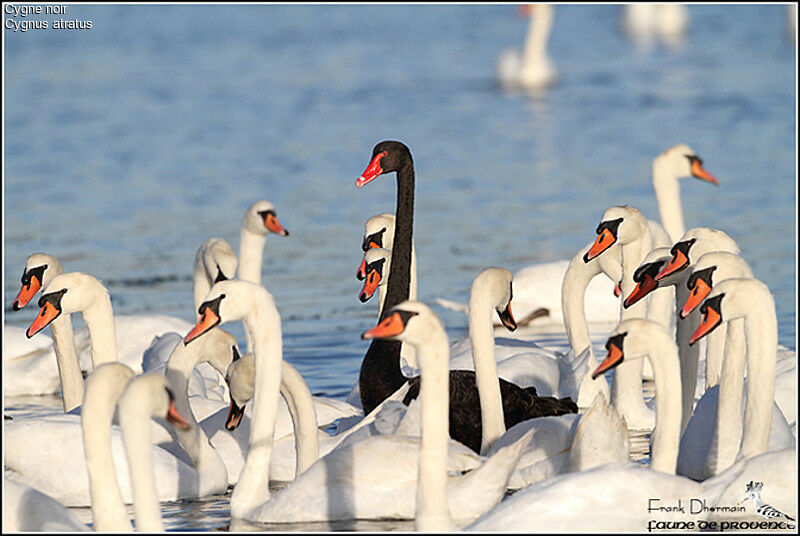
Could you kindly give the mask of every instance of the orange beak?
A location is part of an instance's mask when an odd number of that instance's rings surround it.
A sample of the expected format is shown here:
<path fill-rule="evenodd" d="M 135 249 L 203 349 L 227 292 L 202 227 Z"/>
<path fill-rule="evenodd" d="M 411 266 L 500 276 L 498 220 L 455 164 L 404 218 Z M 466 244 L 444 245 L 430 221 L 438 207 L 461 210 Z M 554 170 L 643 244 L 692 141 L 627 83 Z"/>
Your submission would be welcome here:
<path fill-rule="evenodd" d="M 615 297 L 619 297 L 620 296 L 622 292 L 621 285 L 621 281 L 617 283 L 614 288 L 614 295 Z"/>
<path fill-rule="evenodd" d="M 289 232 L 282 226 L 277 218 L 274 213 L 270 212 L 264 217 L 264 224 L 267 229 L 271 232 L 284 236 L 288 236 Z"/>
<path fill-rule="evenodd" d="M 601 233 L 597 237 L 595 241 L 589 250 L 584 256 L 584 261 L 588 262 L 602 253 L 615 243 L 616 239 L 609 229 L 603 229 Z"/>
<path fill-rule="evenodd" d="M 683 307 L 680 312 L 680 318 L 686 318 L 708 295 L 712 289 L 704 280 L 698 277 L 692 290 Z"/>
<path fill-rule="evenodd" d="M 39 290 L 41 288 L 41 284 L 39 280 L 36 276 L 32 276 L 29 285 L 21 287 L 20 291 L 12 304 L 12 308 L 15 312 L 26 306 Z"/>
<path fill-rule="evenodd" d="M 361 292 L 359 298 L 362 303 L 368 301 L 374 294 L 379 285 L 381 280 L 381 276 L 377 270 L 371 270 L 367 276 L 365 281 Z"/>
<path fill-rule="evenodd" d="M 244 413 L 244 406 L 240 407 L 231 399 L 229 410 L 225 423 L 225 428 L 230 431 L 235 430 L 239 425 L 241 421 L 242 417 Z"/>
<path fill-rule="evenodd" d="M 715 329 L 721 322 L 721 315 L 711 307 L 707 307 L 703 321 L 698 327 L 690 339 L 689 344 L 692 345 L 700 339 Z"/>
<path fill-rule="evenodd" d="M 166 419 L 173 424 L 177 428 L 184 431 L 188 431 L 190 429 L 190 425 L 182 416 L 175 407 L 174 403 L 171 399 Z"/>
<path fill-rule="evenodd" d="M 624 360 L 624 356 L 622 350 L 614 344 L 610 344 L 606 358 L 603 361 L 592 374 L 592 379 L 596 379 L 600 375 L 620 364 Z"/>
<path fill-rule="evenodd" d="M 623 305 L 626 309 L 640 300 L 652 291 L 658 287 L 658 283 L 649 275 L 645 274 L 642 279 L 628 297 L 624 301 Z"/>
<path fill-rule="evenodd" d="M 373 180 L 383 173 L 380 163 L 381 159 L 389 153 L 384 151 L 375 155 L 362 175 L 358 177 L 355 183 L 357 187 L 361 187 Z"/>
<path fill-rule="evenodd" d="M 191 331 L 185 336 L 184 343 L 187 344 L 220 323 L 220 318 L 210 307 L 206 307 L 203 312 L 203 314 Z"/>
<path fill-rule="evenodd" d="M 670 275 L 679 271 L 686 267 L 689 263 L 687 256 L 678 249 L 670 261 L 655 277 L 655 281 L 659 281 Z"/>
<path fill-rule="evenodd" d="M 33 322 L 26 332 L 26 336 L 30 338 L 48 325 L 57 317 L 61 314 L 61 311 L 49 302 L 45 302 L 44 306 L 41 306 L 40 313 Z"/>
<path fill-rule="evenodd" d="M 702 166 L 698 160 L 693 160 L 691 167 L 691 171 L 693 176 L 716 185 L 719 185 L 719 181 L 705 170 Z"/>
<path fill-rule="evenodd" d="M 357 271 L 356 276 L 358 280 L 364 280 L 366 277 L 366 261 L 365 257 L 364 257 Z"/>
<path fill-rule="evenodd" d="M 405 326 L 399 313 L 394 313 L 382 321 L 375 327 L 366 331 L 361 335 L 362 339 L 367 339 L 386 338 L 398 335 L 404 331 Z"/>

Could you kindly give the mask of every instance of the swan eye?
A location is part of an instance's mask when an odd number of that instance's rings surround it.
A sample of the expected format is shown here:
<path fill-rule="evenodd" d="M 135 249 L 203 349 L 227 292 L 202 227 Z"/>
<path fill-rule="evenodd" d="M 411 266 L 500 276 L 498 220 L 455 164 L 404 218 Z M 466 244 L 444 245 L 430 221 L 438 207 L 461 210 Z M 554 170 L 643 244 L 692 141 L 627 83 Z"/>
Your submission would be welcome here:
<path fill-rule="evenodd" d="M 634 282 L 640 283 L 644 277 L 644 276 L 648 275 L 653 278 L 657 275 L 665 261 L 661 260 L 640 266 L 634 273 L 633 278 Z"/>
<path fill-rule="evenodd" d="M 624 332 L 611 337 L 607 341 L 605 345 L 605 349 L 608 350 L 612 344 L 621 350 L 623 346 L 623 342 L 628 333 Z"/>
<path fill-rule="evenodd" d="M 616 218 L 618 219 L 604 221 L 599 224 L 596 230 L 596 234 L 601 234 L 605 228 L 616 238 L 617 234 L 618 228 L 623 219 L 624 218 Z"/>
<path fill-rule="evenodd" d="M 61 302 L 63 297 L 68 289 L 65 288 L 59 291 L 52 292 L 44 295 L 39 299 L 38 303 L 39 307 L 44 307 L 48 303 L 49 303 L 58 310 L 61 311 Z"/>
<path fill-rule="evenodd" d="M 705 282 L 709 287 L 713 287 L 712 275 L 716 268 L 716 266 L 711 266 L 711 267 L 695 272 L 688 278 L 687 283 L 687 289 L 695 289 L 698 278 L 699 279 Z"/>
<path fill-rule="evenodd" d="M 696 242 L 696 238 L 691 238 L 691 239 L 674 244 L 669 252 L 674 256 L 679 251 L 688 257 L 688 253 L 693 244 Z"/>

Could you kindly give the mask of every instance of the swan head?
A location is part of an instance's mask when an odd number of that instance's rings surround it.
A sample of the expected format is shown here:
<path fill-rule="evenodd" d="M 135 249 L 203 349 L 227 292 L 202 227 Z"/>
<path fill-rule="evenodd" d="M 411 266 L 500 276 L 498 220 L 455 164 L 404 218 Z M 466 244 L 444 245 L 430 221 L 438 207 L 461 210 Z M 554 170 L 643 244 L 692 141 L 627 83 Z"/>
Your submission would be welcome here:
<path fill-rule="evenodd" d="M 177 410 L 174 403 L 175 398 L 168 384 L 166 377 L 161 374 L 153 372 L 144 374 L 134 378 L 130 381 L 119 399 L 119 411 L 121 423 L 124 427 L 124 416 L 132 414 L 139 414 L 143 412 L 150 417 L 164 418 L 176 428 L 185 431 L 190 429 L 190 424 Z"/>
<path fill-rule="evenodd" d="M 401 341 L 416 346 L 421 346 L 429 342 L 433 334 L 440 331 L 444 333 L 443 325 L 437 316 L 427 305 L 415 300 L 406 300 L 389 310 L 387 316 L 376 326 L 362 333 L 362 339 L 384 339 Z"/>
<path fill-rule="evenodd" d="M 247 318 L 256 310 L 258 305 L 266 305 L 274 308 L 274 301 L 268 291 L 259 284 L 240 280 L 227 280 L 215 283 L 209 291 L 203 302 L 198 309 L 199 319 L 194 327 L 184 338 L 184 343 L 187 344 L 220 324 Z"/>
<path fill-rule="evenodd" d="M 21 288 L 18 294 L 12 303 L 12 310 L 17 311 L 25 307 L 32 299 L 41 288 L 45 288 L 51 282 L 54 277 L 63 273 L 63 269 L 58 259 L 51 255 L 44 253 L 33 253 L 26 260 L 26 264 L 21 279 Z"/>
<path fill-rule="evenodd" d="M 247 402 L 252 399 L 254 392 L 255 365 L 254 356 L 251 352 L 240 357 L 237 350 L 236 355 L 228 367 L 225 376 L 225 380 L 229 388 L 230 400 L 229 411 L 225 423 L 225 428 L 230 431 L 235 430 L 240 424 Z"/>
<path fill-rule="evenodd" d="M 271 202 L 264 200 L 260 200 L 251 205 L 245 213 L 242 226 L 246 230 L 255 234 L 266 235 L 270 233 L 274 233 L 283 236 L 288 236 L 289 232 L 280 224 L 277 217 L 275 207 Z"/>
<path fill-rule="evenodd" d="M 758 280 L 751 278 L 733 278 L 717 283 L 699 308 L 702 319 L 700 324 L 690 339 L 689 344 L 692 345 L 714 330 L 724 322 L 745 317 L 752 313 L 761 316 L 771 311 L 774 316 L 774 300 L 767 286 Z"/>
<path fill-rule="evenodd" d="M 394 171 L 398 171 L 407 165 L 412 164 L 412 157 L 409 149 L 403 142 L 387 140 L 379 143 L 374 147 L 371 160 L 364 172 L 356 181 L 356 186 L 361 187 L 377 178 L 380 175 Z"/>
<path fill-rule="evenodd" d="M 606 210 L 596 230 L 597 237 L 591 247 L 584 255 L 584 262 L 588 262 L 616 244 L 624 245 L 632 242 L 644 235 L 648 230 L 647 222 L 642 214 L 638 209 L 628 206 L 615 206 Z"/>
<path fill-rule="evenodd" d="M 479 296 L 486 295 L 490 297 L 492 306 L 495 310 L 504 326 L 513 332 L 517 326 L 511 310 L 511 301 L 513 296 L 512 275 L 510 271 L 504 268 L 496 267 L 491 267 L 484 270 L 476 276 L 471 287 L 470 308 Z"/>
<path fill-rule="evenodd" d="M 388 278 L 390 263 L 391 252 L 383 248 L 372 248 L 365 253 L 363 262 L 364 266 L 365 279 L 361 293 L 359 295 L 359 299 L 362 303 L 368 301 L 374 294 L 378 287 L 385 285 Z"/>
<path fill-rule="evenodd" d="M 667 346 L 671 346 L 677 356 L 677 348 L 669 335 L 659 323 L 647 319 L 636 318 L 626 320 L 620 323 L 607 340 L 605 346 L 607 353 L 606 357 L 592 373 L 593 379 L 621 364 L 625 360 L 640 359 L 646 357 L 654 358 L 651 354 L 653 349 Z"/>
<path fill-rule="evenodd" d="M 636 303 L 660 286 L 655 277 L 661 269 L 668 261 L 671 257 L 670 252 L 670 248 L 664 247 L 651 249 L 633 274 L 633 279 L 636 284 L 635 288 L 623 302 L 623 307 L 627 308 Z M 661 286 L 666 285 L 666 283 L 662 283 Z"/>
<path fill-rule="evenodd" d="M 366 253 L 370 248 L 384 248 L 391 251 L 394 235 L 395 217 L 391 214 L 385 213 L 373 216 L 366 221 L 365 226 L 365 230 L 362 242 L 362 251 Z M 356 274 L 358 280 L 363 280 L 366 276 L 366 263 L 364 258 Z"/>
<path fill-rule="evenodd" d="M 685 144 L 678 144 L 668 149 L 655 158 L 653 164 L 654 172 L 657 171 L 668 175 L 677 179 L 689 177 L 696 178 L 711 183 L 715 185 L 719 185 L 719 181 L 704 169 L 702 160 L 691 147 Z"/>
<path fill-rule="evenodd" d="M 38 303 L 41 311 L 26 332 L 28 338 L 42 330 L 63 313 L 71 313 L 83 311 L 101 300 L 111 302 L 107 291 L 100 281 L 91 275 L 79 272 L 62 273 L 55 277 L 43 291 Z"/>
<path fill-rule="evenodd" d="M 683 278 L 694 262 L 706 253 L 714 251 L 723 251 L 738 254 L 740 251 L 735 241 L 722 231 L 703 227 L 695 227 L 686 232 L 672 247 L 670 251 L 672 257 L 657 275 L 655 280 L 660 281 L 669 276 L 682 272 Z"/>
<path fill-rule="evenodd" d="M 198 255 L 204 267 L 207 278 L 213 283 L 234 278 L 238 264 L 238 259 L 230 243 L 221 238 L 214 237 L 208 239 L 202 244 L 198 250 Z"/>
<path fill-rule="evenodd" d="M 707 298 L 713 288 L 714 282 L 718 282 L 733 278 L 752 277 L 752 272 L 746 262 L 739 255 L 725 252 L 710 252 L 700 257 L 694 266 L 686 283 L 690 293 L 680 312 L 680 317 L 685 318 L 699 305 Z"/>

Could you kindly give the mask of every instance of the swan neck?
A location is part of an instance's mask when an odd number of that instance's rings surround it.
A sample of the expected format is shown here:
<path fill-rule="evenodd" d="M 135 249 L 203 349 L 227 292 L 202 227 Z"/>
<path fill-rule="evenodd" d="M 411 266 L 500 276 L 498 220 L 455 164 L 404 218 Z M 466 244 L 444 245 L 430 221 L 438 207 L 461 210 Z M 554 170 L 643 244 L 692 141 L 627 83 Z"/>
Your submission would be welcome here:
<path fill-rule="evenodd" d="M 684 319 L 677 319 L 676 324 L 676 338 L 678 346 L 682 392 L 682 408 L 681 431 L 685 430 L 691 417 L 694 405 L 694 395 L 696 387 L 700 348 L 700 344 L 690 345 L 689 341 L 692 335 L 699 325 L 700 321 L 700 310 L 696 309 Z M 679 310 L 688 299 L 689 291 L 686 287 L 685 278 L 681 278 L 675 285 L 675 311 Z"/>
<path fill-rule="evenodd" d="M 68 412 L 82 404 L 84 393 L 84 384 L 70 316 L 69 314 L 62 314 L 51 323 L 50 328 L 60 379 L 64 412 Z"/>
<path fill-rule="evenodd" d="M 252 338 L 255 362 L 255 385 L 248 452 L 245 463 L 231 498 L 231 516 L 238 518 L 246 518 L 255 508 L 269 500 L 269 468 L 272 449 L 281 378 L 282 345 L 281 322 L 276 308 L 265 300 L 257 300 L 249 315 L 245 317 L 245 328 Z"/>
<path fill-rule="evenodd" d="M 81 412 L 81 422 L 84 450 L 89 482 L 94 527 L 97 532 L 114 531 L 130 531 L 131 527 L 118 483 L 111 445 L 111 428 L 117 401 L 127 382 L 95 382 L 95 386 L 87 385 L 86 396 Z"/>
<path fill-rule="evenodd" d="M 180 443 L 188 455 L 201 479 L 207 475 L 216 474 L 225 474 L 225 484 L 227 484 L 227 470 L 220 456 L 210 443 L 202 427 L 198 425 L 189 401 L 189 378 L 196 365 L 201 361 L 196 352 L 191 346 L 179 343 L 173 351 L 166 366 L 165 375 L 171 387 L 175 397 L 174 402 L 177 410 L 190 423 L 190 429 L 186 431 L 174 428 Z"/>
<path fill-rule="evenodd" d="M 194 311 L 196 319 L 199 319 L 198 309 L 203 302 L 211 287 L 203 262 L 202 257 L 198 251 L 193 270 L 193 287 Z"/>
<path fill-rule="evenodd" d="M 744 320 L 747 354 L 747 402 L 745 408 L 742 442 L 739 458 L 746 458 L 766 452 L 771 429 L 774 393 L 777 345 L 777 323 L 773 298 L 768 296 L 769 304 L 753 301 L 751 308 Z"/>
<path fill-rule="evenodd" d="M 494 442 L 505 433 L 505 425 L 501 394 L 495 358 L 494 337 L 492 321 L 492 315 L 493 309 L 491 299 L 485 289 L 473 288 L 470 295 L 468 321 L 470 338 L 480 406 L 482 431 L 481 444 L 481 453 L 485 453 Z"/>
<path fill-rule="evenodd" d="M 89 333 L 91 341 L 93 364 L 94 368 L 103 363 L 118 361 L 117 349 L 112 305 L 108 293 L 101 293 L 93 303 L 82 312 L 83 318 Z"/>
<path fill-rule="evenodd" d="M 156 491 L 152 455 L 150 417 L 147 411 L 148 404 L 143 401 L 135 406 L 121 404 L 119 416 L 128 463 L 133 494 L 136 525 L 137 531 L 156 532 L 163 532 L 164 528 L 161 520 L 159 503 Z"/>
<path fill-rule="evenodd" d="M 421 407 L 421 435 L 416 501 L 415 522 L 417 526 L 424 526 L 431 520 L 450 519 L 447 498 L 447 455 L 449 436 L 449 352 L 447 337 L 442 329 L 437 329 L 426 345 L 416 347 L 421 369 L 420 399 Z"/>
<path fill-rule="evenodd" d="M 319 442 L 316 411 L 311 392 L 301 374 L 290 364 L 282 359 L 281 364 L 281 384 L 280 391 L 286 400 L 292 420 L 295 436 L 296 460 L 296 475 L 301 474 L 319 458 Z"/>
<path fill-rule="evenodd" d="M 240 233 L 240 241 L 238 279 L 255 283 L 261 284 L 262 261 L 264 248 L 266 240 L 266 235 L 258 234 L 250 231 L 243 226 Z"/>
<path fill-rule="evenodd" d="M 681 397 L 680 368 L 675 343 L 665 335 L 659 344 L 652 344 L 650 361 L 652 365 L 656 392 L 656 425 L 653 431 L 651 445 L 652 460 L 651 469 L 670 474 L 675 474 L 680 441 L 681 425 Z"/>
<path fill-rule="evenodd" d="M 546 55 L 546 47 L 552 27 L 553 12 L 551 6 L 535 6 L 532 11 L 530 24 L 527 31 L 523 54 L 525 63 L 545 59 Z"/>
<path fill-rule="evenodd" d="M 585 263 L 582 258 L 583 250 L 571 260 L 564 277 L 562 288 L 562 309 L 564 322 L 569 342 L 576 355 L 580 354 L 587 347 L 592 351 L 584 305 L 585 293 L 592 278 L 600 272 L 599 263 L 593 262 Z"/>
<path fill-rule="evenodd" d="M 670 172 L 665 167 L 664 163 L 657 159 L 653 165 L 653 184 L 662 224 L 667 232 L 672 243 L 677 242 L 685 232 L 680 194 L 680 189 L 678 179 Z"/>
<path fill-rule="evenodd" d="M 397 170 L 397 197 L 395 219 L 395 228 L 392 247 L 389 280 L 387 284 L 387 292 L 381 316 L 381 321 L 385 316 L 388 310 L 409 298 L 410 292 L 411 264 L 411 253 L 413 237 L 414 199 L 415 174 L 412 161 L 409 156 L 407 162 Z"/>

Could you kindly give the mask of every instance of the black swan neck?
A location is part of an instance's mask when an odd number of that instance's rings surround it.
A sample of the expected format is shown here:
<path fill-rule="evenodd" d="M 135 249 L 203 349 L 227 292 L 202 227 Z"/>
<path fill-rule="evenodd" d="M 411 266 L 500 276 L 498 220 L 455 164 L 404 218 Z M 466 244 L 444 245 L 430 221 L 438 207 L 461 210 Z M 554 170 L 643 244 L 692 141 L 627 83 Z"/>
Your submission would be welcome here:
<path fill-rule="evenodd" d="M 397 200 L 395 218 L 395 227 L 391 259 L 391 264 L 386 296 L 381 314 L 381 320 L 385 318 L 386 311 L 409 298 L 410 294 L 411 262 L 411 255 L 413 235 L 414 200 L 415 178 L 413 163 L 410 156 L 405 163 L 397 172 Z"/>

